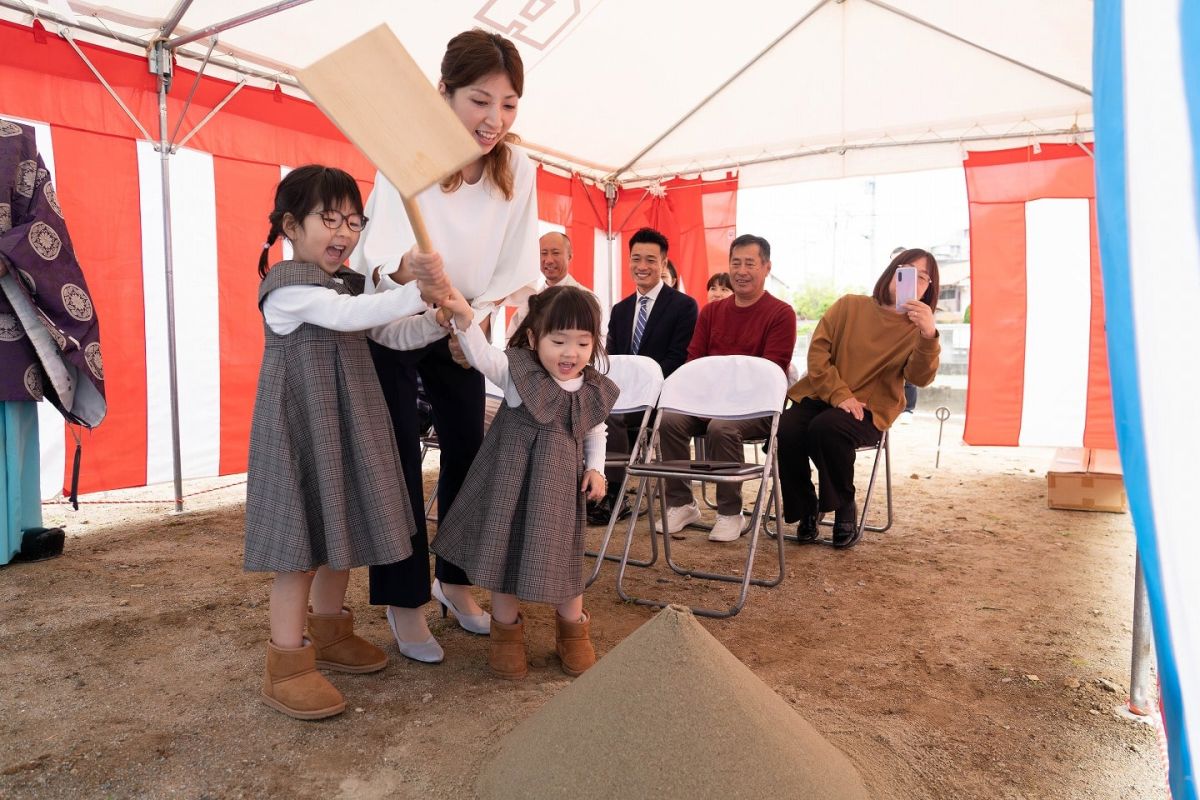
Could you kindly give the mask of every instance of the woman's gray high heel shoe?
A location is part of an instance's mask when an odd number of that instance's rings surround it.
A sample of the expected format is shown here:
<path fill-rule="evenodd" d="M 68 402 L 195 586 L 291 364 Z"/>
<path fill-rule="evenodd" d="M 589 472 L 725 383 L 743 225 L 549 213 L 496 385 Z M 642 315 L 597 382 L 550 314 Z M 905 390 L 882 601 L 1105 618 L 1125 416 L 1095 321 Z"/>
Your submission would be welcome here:
<path fill-rule="evenodd" d="M 387 606 L 386 617 L 395 639 L 400 653 L 407 658 L 420 662 L 432 664 L 441 663 L 444 659 L 444 650 L 431 634 L 425 641 L 413 643 L 402 640 L 397 632 L 392 606 Z"/>
<path fill-rule="evenodd" d="M 491 628 L 491 615 L 486 611 L 476 614 L 467 614 L 460 612 L 457 608 L 448 598 L 443 591 L 439 581 L 435 579 L 432 585 L 432 593 L 435 599 L 441 604 L 443 617 L 447 615 L 447 610 L 453 613 L 461 627 L 468 632 L 480 635 L 489 635 Z"/>

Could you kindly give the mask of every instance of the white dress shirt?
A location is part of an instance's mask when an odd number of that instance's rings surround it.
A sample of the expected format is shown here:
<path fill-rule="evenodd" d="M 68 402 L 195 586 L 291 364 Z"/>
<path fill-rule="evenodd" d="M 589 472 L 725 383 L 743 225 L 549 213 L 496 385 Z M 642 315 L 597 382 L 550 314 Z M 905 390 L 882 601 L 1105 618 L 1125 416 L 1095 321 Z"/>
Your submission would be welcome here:
<path fill-rule="evenodd" d="M 445 332 L 436 322 L 433 312 L 425 313 L 426 309 L 415 283 L 395 291 L 371 295 L 347 295 L 322 286 L 308 285 L 284 286 L 271 291 L 263 301 L 263 315 L 268 326 L 276 335 L 286 336 L 306 323 L 337 331 L 366 331 L 373 340 L 392 349 L 405 350 L 424 346 L 426 338 L 440 331 L 443 336 Z"/>
<path fill-rule="evenodd" d="M 646 307 L 646 311 L 647 321 L 653 308 L 655 302 L 664 285 L 663 281 L 660 279 L 653 288 L 644 294 L 637 291 L 634 304 L 633 322 L 631 328 L 631 344 L 636 330 L 638 317 L 640 313 L 641 297 L 647 298 Z"/>

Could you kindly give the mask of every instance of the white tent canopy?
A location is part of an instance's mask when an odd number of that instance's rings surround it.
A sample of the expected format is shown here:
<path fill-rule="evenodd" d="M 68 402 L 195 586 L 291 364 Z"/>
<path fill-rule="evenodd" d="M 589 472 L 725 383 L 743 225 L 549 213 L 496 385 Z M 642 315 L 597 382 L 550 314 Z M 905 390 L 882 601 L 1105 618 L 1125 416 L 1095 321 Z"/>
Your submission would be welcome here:
<path fill-rule="evenodd" d="M 123 0 L 110 5 L 62 0 L 0 0 L 0 17 L 27 23 L 35 10 L 52 31 L 60 21 L 77 22 L 75 38 L 132 50 L 170 30 L 183 66 L 195 69 L 220 24 L 243 16 L 252 20 L 220 31 L 207 71 L 231 77 L 230 68 L 248 74 L 251 84 L 291 86 L 289 65 L 304 65 L 383 21 L 392 27 L 433 81 L 447 40 L 473 25 L 500 31 L 517 41 L 526 65 L 526 88 L 516 128 L 535 155 L 590 178 L 621 183 L 738 168 L 743 186 L 960 165 L 965 149 L 993 149 L 1037 142 L 1091 140 L 1091 1 L 984 0 L 756 0 L 735 4 L 719 0 L 456 0 L 420 5 L 374 0 L 292 0 L 273 3 L 257 15 L 241 0 Z"/>

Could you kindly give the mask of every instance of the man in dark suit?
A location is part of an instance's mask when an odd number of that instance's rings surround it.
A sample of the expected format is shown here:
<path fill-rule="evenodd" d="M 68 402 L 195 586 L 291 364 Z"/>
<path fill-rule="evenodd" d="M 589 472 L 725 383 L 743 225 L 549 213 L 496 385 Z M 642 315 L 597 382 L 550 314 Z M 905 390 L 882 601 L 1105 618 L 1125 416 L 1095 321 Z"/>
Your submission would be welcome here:
<path fill-rule="evenodd" d="M 669 242 L 659 231 L 643 227 L 629 238 L 630 270 L 636 291 L 615 305 L 609 323 L 606 346 L 610 355 L 643 355 L 658 361 L 665 378 L 685 362 L 698 314 L 698 307 L 695 300 L 665 284 L 661 277 L 667 258 Z M 641 415 L 613 415 L 608 418 L 608 452 L 629 453 Z M 621 467 L 607 469 L 608 495 L 589 509 L 588 516 L 591 524 L 605 524 L 609 519 L 624 472 Z M 627 514 L 627 501 L 623 499 L 622 518 Z"/>

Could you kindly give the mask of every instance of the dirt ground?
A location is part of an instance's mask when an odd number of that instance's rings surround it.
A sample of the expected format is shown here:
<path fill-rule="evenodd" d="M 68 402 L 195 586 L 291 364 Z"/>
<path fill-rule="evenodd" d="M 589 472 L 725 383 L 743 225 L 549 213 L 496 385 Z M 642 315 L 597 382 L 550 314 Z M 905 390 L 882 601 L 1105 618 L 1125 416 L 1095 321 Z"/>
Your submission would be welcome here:
<path fill-rule="evenodd" d="M 746 608 L 733 619 L 702 624 L 853 761 L 877 800 L 936 798 L 1086 799 L 1166 797 L 1155 729 L 1118 714 L 1129 677 L 1133 547 L 1129 515 L 1047 510 L 1045 496 L 1046 449 L 965 448 L 959 418 L 947 423 L 939 468 L 934 468 L 937 421 L 922 413 L 913 424 L 894 429 L 895 526 L 847 551 L 788 543 L 785 581 L 777 589 L 752 589 Z M 64 558 L 0 569 L 0 792 L 4 798 L 151 797 L 470 798 L 476 776 L 504 734 L 569 684 L 554 655 L 552 610 L 530 608 L 527 627 L 533 668 L 527 680 L 513 684 L 489 677 L 485 665 L 486 638 L 469 635 L 428 608 L 432 627 L 448 654 L 442 666 L 421 665 L 398 656 L 381 611 L 367 605 L 365 570 L 355 571 L 348 597 L 365 635 L 389 648 L 394 660 L 381 674 L 331 677 L 348 698 L 347 713 L 320 723 L 293 722 L 257 701 L 267 630 L 268 578 L 241 571 L 244 484 L 189 497 L 187 514 L 170 515 L 169 486 L 105 497 L 146 502 L 47 507 L 47 522 L 66 525 L 70 537 Z M 601 656 L 654 614 L 652 609 L 621 602 L 614 591 L 615 568 L 608 564 L 586 598 Z M 674 576 L 661 566 L 630 571 L 629 590 L 689 603 L 729 604 L 734 590 Z M 713 545 L 691 529 L 674 555 L 690 563 L 732 564 L 743 545 Z M 774 543 L 763 538 L 757 572 L 773 567 Z M 227 478 L 188 486 L 188 491 L 233 483 Z M 650 738 L 643 757 L 656 758 Z"/>

